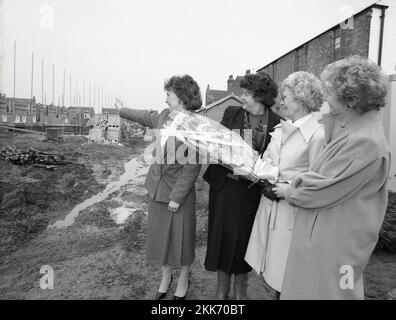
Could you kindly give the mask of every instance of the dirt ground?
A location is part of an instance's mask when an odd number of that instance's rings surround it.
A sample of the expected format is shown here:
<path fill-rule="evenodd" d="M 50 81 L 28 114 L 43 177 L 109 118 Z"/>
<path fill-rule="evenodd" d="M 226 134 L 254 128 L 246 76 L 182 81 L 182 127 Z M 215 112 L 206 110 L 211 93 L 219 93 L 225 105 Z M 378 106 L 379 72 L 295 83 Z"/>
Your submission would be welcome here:
<path fill-rule="evenodd" d="M 20 149 L 32 147 L 42 151 L 58 151 L 76 163 L 53 171 L 28 166 L 22 167 L 0 161 L 0 299 L 151 299 L 157 291 L 161 275 L 160 266 L 145 259 L 145 251 L 147 220 L 147 196 L 143 188 L 144 170 L 117 189 L 112 190 L 103 200 L 88 207 L 81 211 L 73 224 L 65 228 L 50 227 L 57 221 L 64 219 L 75 206 L 97 194 L 103 192 L 109 184 L 118 180 L 124 172 L 124 164 L 142 154 L 144 142 L 132 141 L 128 147 L 108 145 L 87 144 L 84 137 L 69 137 L 62 143 L 43 141 L 43 137 L 32 134 L 13 134 L 0 132 L 0 149 L 10 144 Z M 201 178 L 197 181 L 198 201 L 196 259 L 192 269 L 191 286 L 186 299 L 210 299 L 214 294 L 216 275 L 205 270 L 203 266 L 206 248 L 207 220 L 207 201 L 208 187 Z M 396 255 L 380 249 L 373 254 L 365 274 L 367 299 L 387 299 L 389 292 L 396 288 Z M 262 300 L 274 298 L 274 293 L 253 271 L 250 275 L 248 292 L 251 299 Z M 40 267 L 50 265 L 54 271 L 54 290 L 40 290 Z M 133 211 L 124 224 L 117 224 L 110 216 L 121 204 Z M 170 299 L 177 285 L 175 280 L 168 295 Z"/>

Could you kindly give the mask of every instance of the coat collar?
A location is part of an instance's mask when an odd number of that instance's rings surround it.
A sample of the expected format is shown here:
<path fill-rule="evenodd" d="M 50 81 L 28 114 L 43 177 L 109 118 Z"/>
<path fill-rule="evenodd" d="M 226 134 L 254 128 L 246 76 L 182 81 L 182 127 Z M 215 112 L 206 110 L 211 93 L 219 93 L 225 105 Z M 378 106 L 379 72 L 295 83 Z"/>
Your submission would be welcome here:
<path fill-rule="evenodd" d="M 274 127 L 277 128 L 282 128 L 282 130 L 286 132 L 290 135 L 299 129 L 306 143 L 309 143 L 311 139 L 315 133 L 321 125 L 319 122 L 319 118 L 317 114 L 312 113 L 311 112 L 310 117 L 308 117 L 300 123 L 298 121 L 295 126 L 293 123 L 287 121 L 281 120 L 280 124 Z"/>
<path fill-rule="evenodd" d="M 380 111 L 373 110 L 360 115 L 356 115 L 353 119 L 349 119 L 348 121 L 337 121 L 338 117 L 330 113 L 323 115 L 321 121 L 324 125 L 325 137 L 327 143 L 329 143 L 332 139 L 333 134 L 334 130 L 337 130 L 336 136 L 343 135 L 348 135 L 351 130 L 355 128 L 359 127 L 368 123 L 372 123 L 381 122 L 381 115 Z"/>

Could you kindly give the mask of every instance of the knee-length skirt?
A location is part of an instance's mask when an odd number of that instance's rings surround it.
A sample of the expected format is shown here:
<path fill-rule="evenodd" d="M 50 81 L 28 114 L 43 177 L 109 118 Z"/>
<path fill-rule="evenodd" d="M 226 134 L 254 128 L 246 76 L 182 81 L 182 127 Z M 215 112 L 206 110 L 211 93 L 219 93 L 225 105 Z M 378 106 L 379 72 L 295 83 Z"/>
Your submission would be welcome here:
<path fill-rule="evenodd" d="M 211 186 L 209 198 L 209 220 L 207 250 L 205 262 L 205 266 L 208 271 L 215 271 L 220 270 L 229 274 L 236 274 L 247 273 L 252 270 L 244 259 L 252 228 L 260 199 L 260 194 L 256 187 L 250 188 L 251 182 L 240 180 L 238 181 L 228 178 L 220 191 L 216 191 Z"/>
<path fill-rule="evenodd" d="M 147 259 L 157 261 L 164 265 L 168 265 L 176 267 L 191 265 L 195 257 L 196 218 L 196 212 L 195 203 L 181 205 L 177 213 L 168 212 L 168 203 L 154 201 L 150 201 L 149 205 L 148 222 L 148 232 L 147 255 Z"/>

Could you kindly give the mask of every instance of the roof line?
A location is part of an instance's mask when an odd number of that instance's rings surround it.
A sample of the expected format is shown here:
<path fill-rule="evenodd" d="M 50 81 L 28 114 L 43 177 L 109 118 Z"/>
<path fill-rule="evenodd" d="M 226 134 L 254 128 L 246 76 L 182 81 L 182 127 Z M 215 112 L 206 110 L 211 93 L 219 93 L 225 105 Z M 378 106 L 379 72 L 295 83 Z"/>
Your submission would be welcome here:
<path fill-rule="evenodd" d="M 221 99 L 216 101 L 209 105 L 199 110 L 197 110 L 197 112 L 206 111 L 231 98 L 233 98 L 239 101 L 240 102 L 242 102 L 240 98 L 233 93 L 232 93 L 227 96 Z"/>
<path fill-rule="evenodd" d="M 287 52 L 281 56 L 273 60 L 273 61 L 258 69 L 257 72 L 261 71 L 272 64 L 273 64 L 284 57 L 290 53 L 303 47 L 310 42 L 311 42 L 324 34 L 340 25 L 340 23 L 337 24 L 327 29 L 321 33 L 314 37 L 308 40 L 302 44 Z M 353 15 L 354 16 L 358 15 L 371 8 L 383 9 L 387 9 L 390 7 L 386 5 L 381 5 L 377 3 L 378 1 L 377 2 L 365 8 L 358 12 Z"/>

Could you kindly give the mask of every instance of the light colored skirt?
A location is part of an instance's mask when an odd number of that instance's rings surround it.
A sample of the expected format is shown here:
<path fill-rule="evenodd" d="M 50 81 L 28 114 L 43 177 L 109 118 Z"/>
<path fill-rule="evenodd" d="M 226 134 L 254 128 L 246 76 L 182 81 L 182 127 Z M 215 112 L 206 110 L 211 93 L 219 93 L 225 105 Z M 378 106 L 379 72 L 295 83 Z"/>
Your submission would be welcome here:
<path fill-rule="evenodd" d="M 196 212 L 195 203 L 191 204 L 181 205 L 177 213 L 172 213 L 168 211 L 168 203 L 150 201 L 148 217 L 148 239 L 146 255 L 148 260 L 154 260 L 159 262 L 163 265 L 168 265 L 176 267 L 191 265 L 194 261 L 195 255 L 196 221 Z"/>
<path fill-rule="evenodd" d="M 293 232 L 295 217 L 297 210 L 294 206 L 289 205 L 286 201 L 274 202 L 263 196 L 261 199 L 259 208 L 256 215 L 255 220 L 250 237 L 249 243 L 245 257 L 245 261 L 259 274 L 263 274 L 265 281 L 275 290 L 281 292 L 284 275 Z"/>

